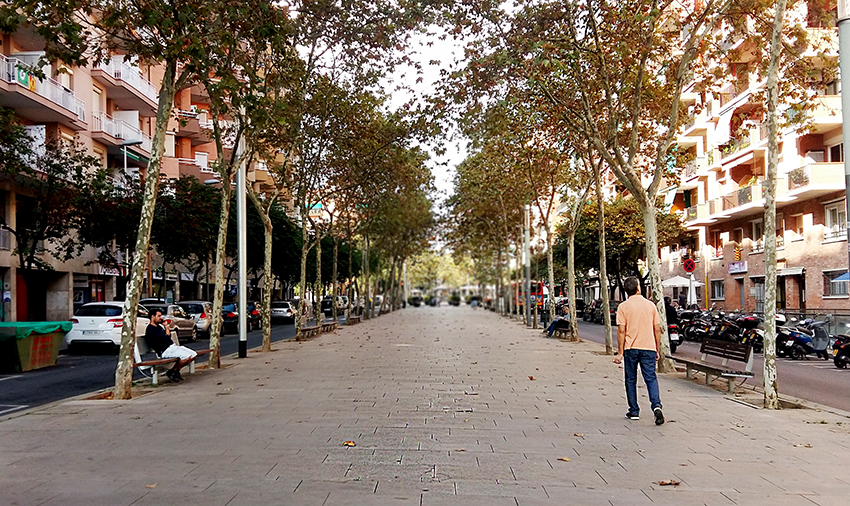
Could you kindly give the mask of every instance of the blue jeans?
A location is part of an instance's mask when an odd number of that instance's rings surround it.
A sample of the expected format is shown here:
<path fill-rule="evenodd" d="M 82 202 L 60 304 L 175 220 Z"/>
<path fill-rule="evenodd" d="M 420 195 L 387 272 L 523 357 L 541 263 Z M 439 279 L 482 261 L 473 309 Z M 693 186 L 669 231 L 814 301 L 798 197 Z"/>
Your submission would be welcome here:
<path fill-rule="evenodd" d="M 656 373 L 656 352 L 652 350 L 628 349 L 624 351 L 623 361 L 625 374 L 625 385 L 626 393 L 629 409 L 629 414 L 634 415 L 638 415 L 640 410 L 638 403 L 636 388 L 637 378 L 637 368 L 639 364 L 647 389 L 651 404 L 652 409 L 660 408 L 661 404 Z"/>

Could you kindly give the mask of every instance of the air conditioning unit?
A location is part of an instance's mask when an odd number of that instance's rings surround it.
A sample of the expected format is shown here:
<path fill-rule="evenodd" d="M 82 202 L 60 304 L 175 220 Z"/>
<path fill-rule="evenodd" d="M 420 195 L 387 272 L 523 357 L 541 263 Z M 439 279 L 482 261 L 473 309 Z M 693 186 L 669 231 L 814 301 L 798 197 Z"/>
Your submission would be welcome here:
<path fill-rule="evenodd" d="M 0 231 L 0 250 L 7 250 L 5 251 L 11 250 L 11 233 L 7 228 L 2 228 Z"/>

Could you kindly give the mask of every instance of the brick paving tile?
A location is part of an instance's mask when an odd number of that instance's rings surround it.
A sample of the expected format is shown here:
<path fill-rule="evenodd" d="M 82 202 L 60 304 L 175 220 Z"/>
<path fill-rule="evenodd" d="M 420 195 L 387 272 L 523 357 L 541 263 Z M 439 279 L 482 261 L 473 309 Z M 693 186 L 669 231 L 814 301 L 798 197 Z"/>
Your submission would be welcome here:
<path fill-rule="evenodd" d="M 752 408 L 717 390 L 683 380 L 680 373 L 659 378 L 667 424 L 654 426 L 644 388 L 640 388 L 641 420 L 627 421 L 621 370 L 593 343 L 556 341 L 491 312 L 463 307 L 406 309 L 300 343 L 276 343 L 276 352 L 251 352 L 246 359 L 227 358 L 221 371 L 202 370 L 177 386 L 167 382 L 130 401 L 68 400 L 0 419 L 0 505 L 288 505 L 441 505 L 654 504 L 847 504 L 850 484 L 845 478 L 850 420 L 841 414 L 798 408 L 773 412 Z"/>

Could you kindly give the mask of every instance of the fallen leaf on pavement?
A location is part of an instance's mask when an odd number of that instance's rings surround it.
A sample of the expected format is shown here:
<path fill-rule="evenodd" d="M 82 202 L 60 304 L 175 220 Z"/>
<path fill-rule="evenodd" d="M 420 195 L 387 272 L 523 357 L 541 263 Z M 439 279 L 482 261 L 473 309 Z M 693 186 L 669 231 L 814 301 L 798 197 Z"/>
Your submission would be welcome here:
<path fill-rule="evenodd" d="M 577 437 L 582 437 L 585 436 L 581 433 L 574 433 L 574 436 Z"/>
<path fill-rule="evenodd" d="M 157 485 L 157 483 L 153 483 L 151 484 L 146 484 L 145 487 L 151 489 L 155 488 Z"/>
<path fill-rule="evenodd" d="M 660 481 L 655 483 L 661 486 L 676 486 L 680 485 L 680 482 L 675 480 L 663 480 L 665 481 Z"/>
<path fill-rule="evenodd" d="M 353 441 L 345 441 L 343 444 L 344 447 L 355 447 L 356 445 L 357 444 Z"/>
<path fill-rule="evenodd" d="M 813 447 L 811 443 L 808 443 L 804 444 L 796 444 L 792 445 L 795 447 L 802 448 L 811 448 Z"/>
<path fill-rule="evenodd" d="M 566 462 L 570 462 L 571 460 L 571 459 L 564 457 L 560 457 L 562 458 L 558 458 L 557 460 Z"/>
<path fill-rule="evenodd" d="M 546 402 L 552 403 L 555 402 L 553 399 L 546 399 Z"/>
<path fill-rule="evenodd" d="M 466 450 L 467 449 L 459 448 L 461 449 L 457 449 L 454 451 L 459 452 L 465 452 Z"/>
<path fill-rule="evenodd" d="M 529 380 L 532 380 L 533 381 L 537 379 L 533 376 L 528 376 Z"/>

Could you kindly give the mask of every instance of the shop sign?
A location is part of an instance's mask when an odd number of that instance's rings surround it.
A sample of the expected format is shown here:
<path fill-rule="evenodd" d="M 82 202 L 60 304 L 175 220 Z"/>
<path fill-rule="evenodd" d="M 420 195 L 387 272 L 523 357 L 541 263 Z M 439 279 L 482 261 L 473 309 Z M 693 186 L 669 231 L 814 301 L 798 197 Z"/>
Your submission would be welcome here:
<path fill-rule="evenodd" d="M 181 272 L 180 275 L 180 280 L 183 281 L 188 281 L 190 282 L 195 280 L 195 277 L 193 273 L 187 273 Z"/>
<path fill-rule="evenodd" d="M 728 265 L 728 270 L 729 274 L 747 273 L 748 268 L 747 261 L 738 261 L 734 262 L 730 262 Z"/>

